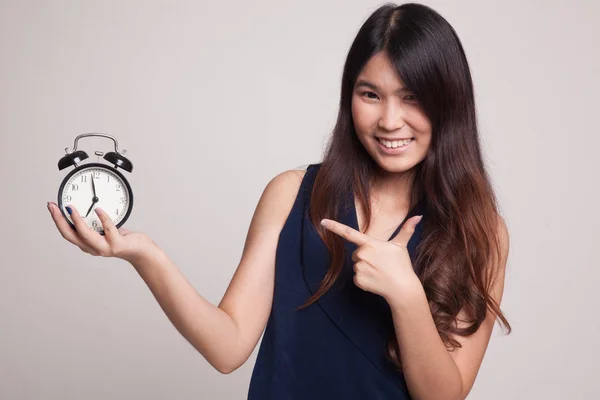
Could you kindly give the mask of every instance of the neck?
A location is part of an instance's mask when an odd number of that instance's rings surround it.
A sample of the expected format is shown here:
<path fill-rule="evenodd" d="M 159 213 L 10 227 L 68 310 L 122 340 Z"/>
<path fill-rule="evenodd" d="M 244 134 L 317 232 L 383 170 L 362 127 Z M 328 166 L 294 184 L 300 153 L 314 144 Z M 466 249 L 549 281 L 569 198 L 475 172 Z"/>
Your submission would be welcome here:
<path fill-rule="evenodd" d="M 371 185 L 370 194 L 375 202 L 396 208 L 406 208 L 410 206 L 414 175 L 413 170 L 401 173 L 392 173 L 381 170 L 375 177 Z"/>

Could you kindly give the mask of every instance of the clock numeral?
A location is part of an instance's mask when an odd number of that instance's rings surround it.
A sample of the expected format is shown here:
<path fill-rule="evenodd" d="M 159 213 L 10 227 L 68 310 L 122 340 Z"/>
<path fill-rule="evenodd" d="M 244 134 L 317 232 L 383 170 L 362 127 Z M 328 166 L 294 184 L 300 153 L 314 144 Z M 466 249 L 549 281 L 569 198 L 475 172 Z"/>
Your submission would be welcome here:
<path fill-rule="evenodd" d="M 92 223 L 93 228 L 97 228 L 98 226 L 98 222 L 95 220 L 93 220 Z"/>
<path fill-rule="evenodd" d="M 67 202 L 71 202 L 72 200 L 72 199 L 71 195 L 67 195 L 66 194 L 65 199 Z"/>
<path fill-rule="evenodd" d="M 107 175 L 107 183 L 111 182 L 110 181 L 110 175 Z"/>
<path fill-rule="evenodd" d="M 124 204 L 125 200 L 124 196 L 123 198 L 122 196 L 120 199 L 119 197 L 119 202 L 120 204 Z"/>
<path fill-rule="evenodd" d="M 118 182 L 116 186 L 116 191 L 120 191 L 121 186 Z"/>
<path fill-rule="evenodd" d="M 79 186 L 78 185 L 77 183 L 73 183 L 72 185 L 72 189 L 70 190 L 74 191 L 78 191 Z"/>
<path fill-rule="evenodd" d="M 87 181 L 87 175 L 81 175 L 81 181 L 82 183 L 86 183 Z"/>
<path fill-rule="evenodd" d="M 94 171 L 94 179 L 99 179 L 100 177 L 100 171 Z"/>
<path fill-rule="evenodd" d="M 119 215 L 119 211 L 121 210 L 117 209 L 115 214 L 118 216 Z"/>

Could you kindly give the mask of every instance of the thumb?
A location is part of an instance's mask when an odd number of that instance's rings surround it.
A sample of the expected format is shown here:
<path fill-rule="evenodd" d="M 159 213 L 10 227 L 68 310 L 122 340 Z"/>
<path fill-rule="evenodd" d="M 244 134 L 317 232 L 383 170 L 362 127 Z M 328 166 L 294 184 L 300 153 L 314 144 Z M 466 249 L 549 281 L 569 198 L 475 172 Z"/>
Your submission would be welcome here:
<path fill-rule="evenodd" d="M 130 230 L 125 228 L 118 228 L 118 232 L 122 235 L 124 236 L 129 234 L 133 232 L 133 231 Z"/>
<path fill-rule="evenodd" d="M 393 238 L 390 241 L 400 245 L 406 247 L 412 236 L 415 230 L 416 226 L 422 219 L 422 215 L 418 215 L 412 217 L 406 221 L 397 235 Z"/>

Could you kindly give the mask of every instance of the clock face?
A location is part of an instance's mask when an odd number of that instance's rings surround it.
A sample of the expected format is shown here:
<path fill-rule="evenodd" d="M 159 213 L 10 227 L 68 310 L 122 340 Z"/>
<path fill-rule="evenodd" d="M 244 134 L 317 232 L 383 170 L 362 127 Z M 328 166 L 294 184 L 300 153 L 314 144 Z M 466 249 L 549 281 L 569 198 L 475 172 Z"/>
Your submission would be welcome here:
<path fill-rule="evenodd" d="M 74 170 L 71 175 L 67 176 L 59 193 L 59 205 L 68 221 L 73 224 L 71 217 L 66 210 L 66 206 L 71 204 L 76 207 L 82 217 L 90 228 L 103 233 L 102 223 L 94 211 L 96 207 L 102 208 L 111 218 L 117 227 L 128 216 L 132 200 L 129 186 L 120 173 L 98 164 L 94 166 L 87 166 L 79 170 Z"/>

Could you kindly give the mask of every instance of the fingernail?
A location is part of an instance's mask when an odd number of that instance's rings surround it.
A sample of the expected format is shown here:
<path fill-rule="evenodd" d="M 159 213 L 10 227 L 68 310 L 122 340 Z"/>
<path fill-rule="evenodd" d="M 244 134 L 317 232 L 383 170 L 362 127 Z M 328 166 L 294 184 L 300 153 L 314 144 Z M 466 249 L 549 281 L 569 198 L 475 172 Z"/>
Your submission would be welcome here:
<path fill-rule="evenodd" d="M 47 207 L 50 213 L 52 214 L 52 208 L 50 202 L 47 202 Z"/>
<path fill-rule="evenodd" d="M 328 222 L 324 220 L 320 220 L 322 221 L 320 222 L 322 226 L 327 227 Z"/>
<path fill-rule="evenodd" d="M 424 215 L 419 215 L 415 224 L 415 225 L 419 223 L 421 220 L 423 216 Z"/>
<path fill-rule="evenodd" d="M 70 207 L 68 206 L 66 206 L 66 209 L 68 212 L 70 216 L 72 213 L 72 211 Z"/>

